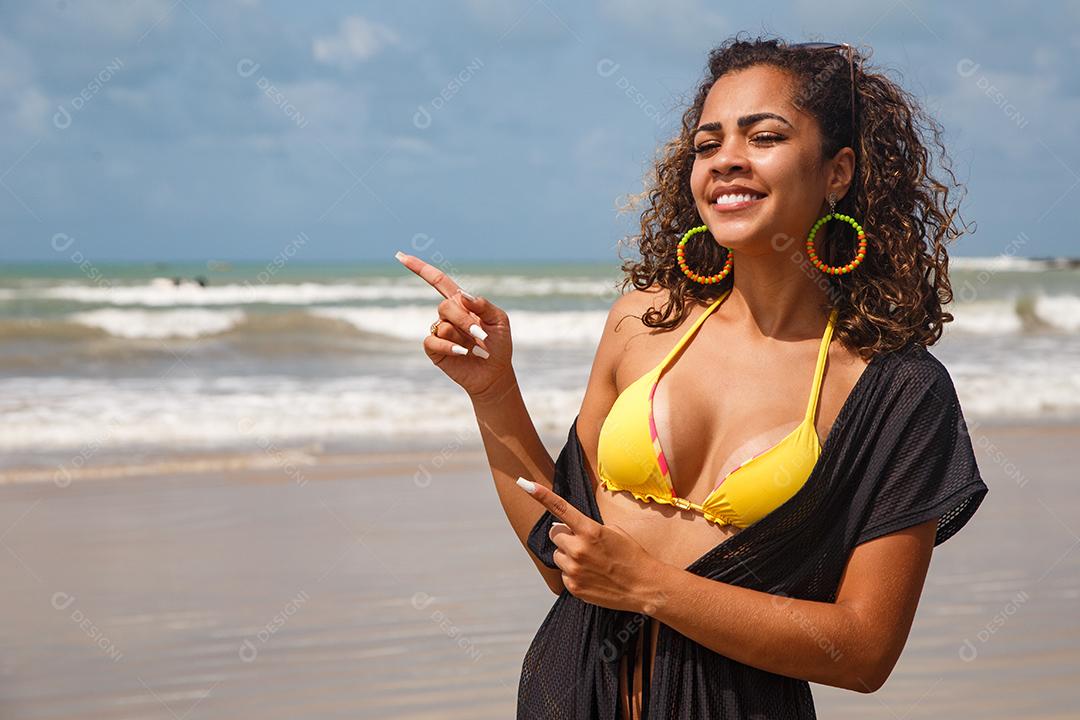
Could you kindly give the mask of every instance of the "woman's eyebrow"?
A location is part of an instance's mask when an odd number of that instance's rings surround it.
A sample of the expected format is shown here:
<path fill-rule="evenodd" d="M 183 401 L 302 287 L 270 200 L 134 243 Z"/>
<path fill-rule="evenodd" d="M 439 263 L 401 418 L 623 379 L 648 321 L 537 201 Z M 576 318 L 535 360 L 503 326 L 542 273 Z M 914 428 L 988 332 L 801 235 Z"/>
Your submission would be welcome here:
<path fill-rule="evenodd" d="M 744 128 L 766 119 L 774 119 L 784 123 L 790 127 L 794 126 L 784 117 L 775 113 L 769 112 L 758 112 L 738 118 L 737 122 L 738 128 Z M 722 131 L 722 123 L 718 122 L 709 122 L 701 125 L 695 129 L 691 136 L 694 137 L 698 132 L 707 131 Z"/>

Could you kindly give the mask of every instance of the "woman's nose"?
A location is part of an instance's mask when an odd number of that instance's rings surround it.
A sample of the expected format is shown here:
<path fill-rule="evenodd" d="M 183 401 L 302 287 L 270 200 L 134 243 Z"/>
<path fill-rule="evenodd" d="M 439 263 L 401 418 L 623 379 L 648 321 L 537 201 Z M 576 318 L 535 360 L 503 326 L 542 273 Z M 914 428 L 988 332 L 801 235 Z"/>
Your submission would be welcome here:
<path fill-rule="evenodd" d="M 711 172 L 723 175 L 745 171 L 748 166 L 748 161 L 744 153 L 738 148 L 736 144 L 730 142 L 716 150 L 711 159 L 709 168 Z"/>

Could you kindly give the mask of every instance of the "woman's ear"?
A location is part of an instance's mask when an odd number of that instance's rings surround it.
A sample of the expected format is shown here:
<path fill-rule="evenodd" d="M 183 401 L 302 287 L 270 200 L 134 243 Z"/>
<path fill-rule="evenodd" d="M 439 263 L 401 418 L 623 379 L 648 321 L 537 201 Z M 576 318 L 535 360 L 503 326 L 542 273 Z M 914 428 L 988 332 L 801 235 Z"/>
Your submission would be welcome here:
<path fill-rule="evenodd" d="M 849 147 L 844 147 L 839 150 L 834 157 L 829 160 L 830 168 L 827 186 L 827 192 L 834 192 L 837 198 L 841 200 L 845 197 L 852 184 L 854 175 L 855 157 L 854 151 Z"/>

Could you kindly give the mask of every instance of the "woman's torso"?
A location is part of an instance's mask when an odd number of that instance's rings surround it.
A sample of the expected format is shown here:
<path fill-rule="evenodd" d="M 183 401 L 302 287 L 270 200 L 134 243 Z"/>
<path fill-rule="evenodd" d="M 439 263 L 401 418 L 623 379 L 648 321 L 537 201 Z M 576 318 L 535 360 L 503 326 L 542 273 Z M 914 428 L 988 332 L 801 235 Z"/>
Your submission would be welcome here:
<path fill-rule="evenodd" d="M 725 476 L 745 458 L 769 449 L 791 432 L 804 419 L 826 320 L 824 314 L 814 335 L 799 340 L 765 338 L 725 316 L 724 302 L 702 323 L 688 343 L 671 359 L 660 377 L 653 401 L 654 419 L 677 495 L 700 504 Z M 605 524 L 618 525 L 661 561 L 684 568 L 740 529 L 731 525 L 717 525 L 696 512 L 658 503 L 640 502 L 627 492 L 608 491 L 597 480 L 597 451 L 600 429 L 611 407 L 589 414 L 585 403 L 577 426 L 599 510 Z M 639 318 L 628 317 L 620 324 L 616 341 L 619 350 L 612 399 L 660 363 L 708 306 L 699 304 L 674 330 L 658 332 L 643 325 Z M 823 446 L 836 417 L 867 363 L 835 341 L 829 344 L 814 426 Z M 666 302 L 666 290 L 655 293 L 636 291 L 634 316 Z M 637 664 L 634 683 L 635 702 L 640 703 L 641 663 Z M 658 623 L 653 624 L 649 667 L 653 667 Z M 620 683 L 622 702 L 626 703 L 626 692 Z"/>

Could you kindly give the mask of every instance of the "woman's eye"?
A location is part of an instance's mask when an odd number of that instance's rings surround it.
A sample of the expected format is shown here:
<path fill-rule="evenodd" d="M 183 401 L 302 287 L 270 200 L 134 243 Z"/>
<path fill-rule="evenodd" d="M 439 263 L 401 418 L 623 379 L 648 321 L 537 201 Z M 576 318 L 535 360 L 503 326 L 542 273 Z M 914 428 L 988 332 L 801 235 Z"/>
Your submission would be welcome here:
<path fill-rule="evenodd" d="M 692 152 L 695 154 L 700 154 L 711 150 L 716 148 L 721 145 L 718 143 L 709 143 L 703 145 L 692 148 Z"/>
<path fill-rule="evenodd" d="M 761 143 L 771 143 L 781 141 L 785 138 L 781 135 L 772 133 L 760 133 L 752 138 L 750 142 Z M 714 143 L 706 143 L 692 148 L 693 154 L 701 154 L 720 147 L 720 143 L 712 142 Z"/>

